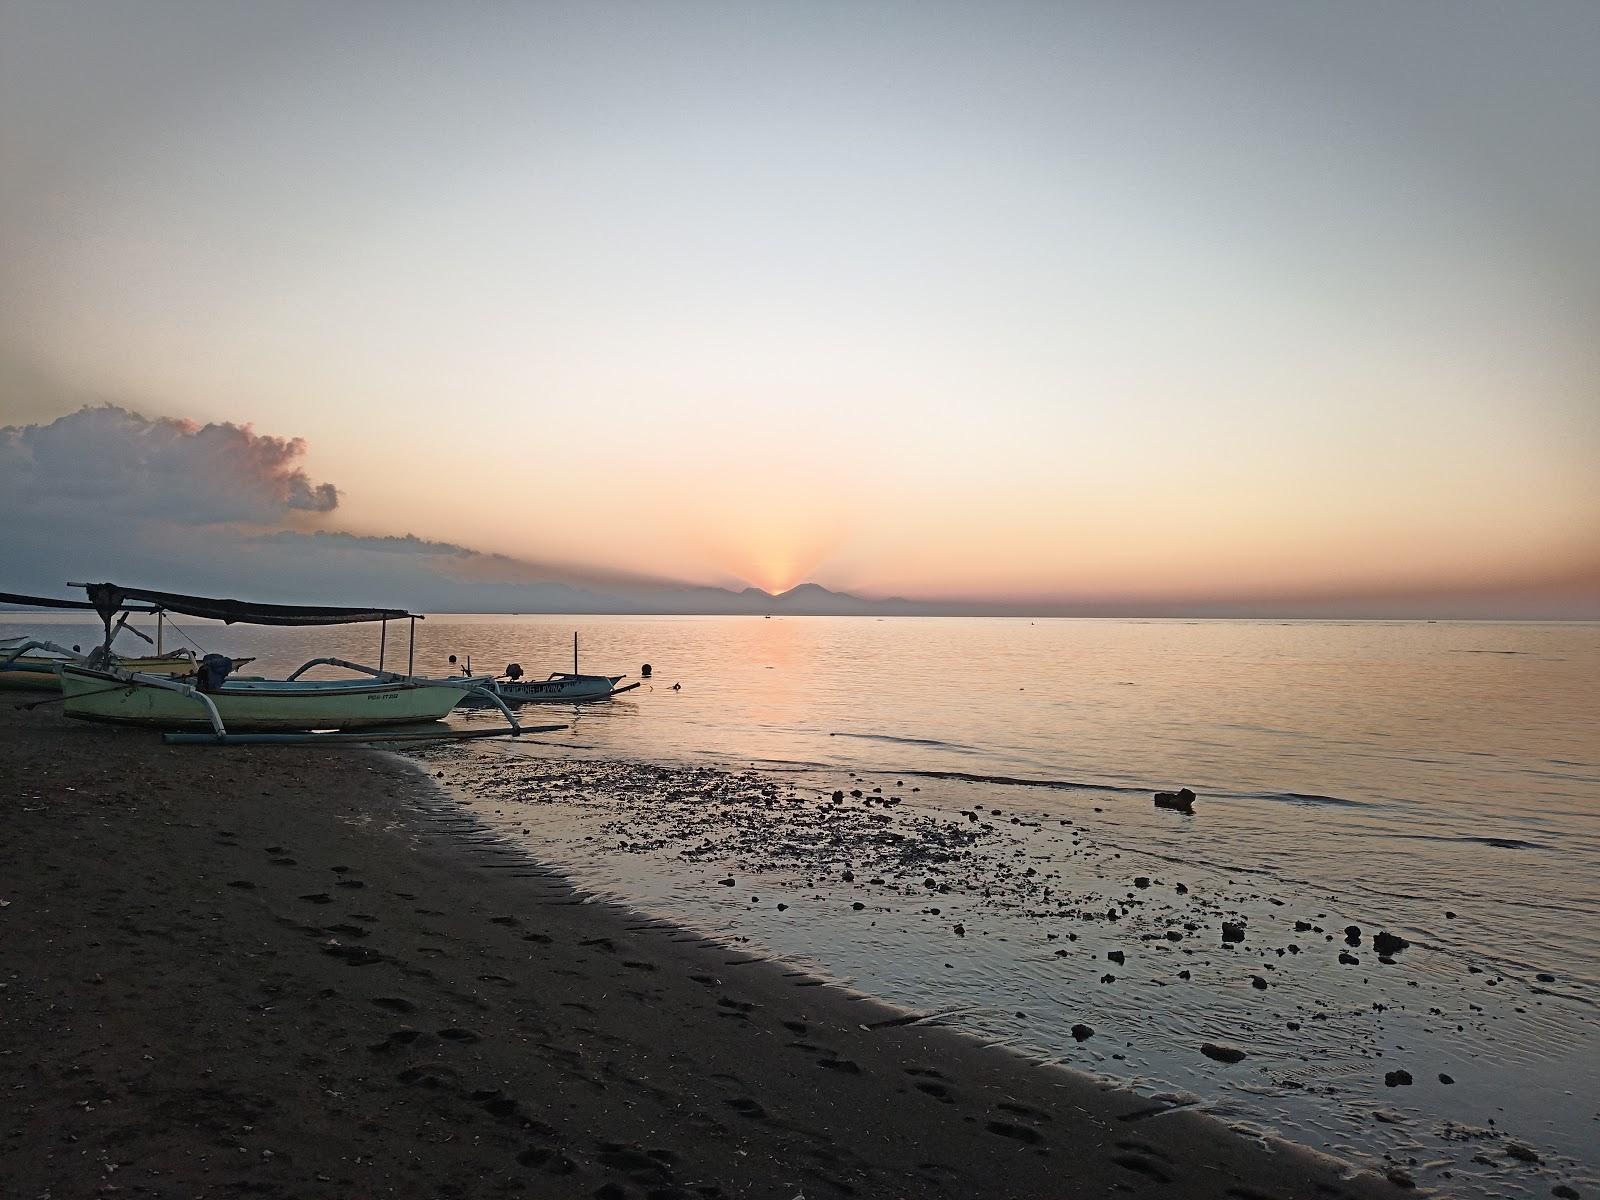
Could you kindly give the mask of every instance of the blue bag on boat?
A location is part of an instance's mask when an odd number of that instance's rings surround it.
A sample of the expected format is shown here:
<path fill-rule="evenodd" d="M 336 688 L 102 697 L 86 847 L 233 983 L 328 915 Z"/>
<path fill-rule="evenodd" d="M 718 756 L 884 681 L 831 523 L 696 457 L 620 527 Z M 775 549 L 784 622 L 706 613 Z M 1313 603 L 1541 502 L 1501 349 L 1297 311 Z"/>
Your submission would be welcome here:
<path fill-rule="evenodd" d="M 214 692 L 220 689 L 224 681 L 233 669 L 233 661 L 228 657 L 220 654 L 208 653 L 201 660 L 197 670 L 197 686 L 201 692 Z"/>

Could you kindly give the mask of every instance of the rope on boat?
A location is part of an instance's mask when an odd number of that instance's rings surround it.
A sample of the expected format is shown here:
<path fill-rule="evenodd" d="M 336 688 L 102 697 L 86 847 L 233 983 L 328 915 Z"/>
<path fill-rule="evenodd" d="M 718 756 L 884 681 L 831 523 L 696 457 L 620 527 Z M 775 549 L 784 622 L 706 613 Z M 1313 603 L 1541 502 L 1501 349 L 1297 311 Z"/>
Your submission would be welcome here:
<path fill-rule="evenodd" d="M 70 698 L 74 699 L 103 694 L 115 691 L 124 690 L 128 685 L 121 684 L 81 693 L 74 697 L 69 697 L 64 694 L 36 701 L 29 702 L 13 705 L 14 709 L 21 711 L 28 711 L 41 706 L 58 703 L 63 703 Z"/>

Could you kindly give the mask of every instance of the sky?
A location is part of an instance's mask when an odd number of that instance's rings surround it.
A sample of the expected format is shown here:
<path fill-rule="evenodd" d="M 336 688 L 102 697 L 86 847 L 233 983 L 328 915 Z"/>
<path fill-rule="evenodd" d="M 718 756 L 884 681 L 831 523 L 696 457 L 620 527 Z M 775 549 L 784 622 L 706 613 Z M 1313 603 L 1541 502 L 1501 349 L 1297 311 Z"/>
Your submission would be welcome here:
<path fill-rule="evenodd" d="M 0 0 L 0 503 L 0 555 L 34 589 L 100 565 L 164 585 L 250 592 L 394 587 L 401 602 L 519 607 L 519 589 L 547 583 L 552 605 L 619 588 L 795 586 L 1004 610 L 1363 611 L 1387 595 L 1419 612 L 1600 616 L 1600 5 L 1589 3 L 800 3 L 53 3 Z"/>

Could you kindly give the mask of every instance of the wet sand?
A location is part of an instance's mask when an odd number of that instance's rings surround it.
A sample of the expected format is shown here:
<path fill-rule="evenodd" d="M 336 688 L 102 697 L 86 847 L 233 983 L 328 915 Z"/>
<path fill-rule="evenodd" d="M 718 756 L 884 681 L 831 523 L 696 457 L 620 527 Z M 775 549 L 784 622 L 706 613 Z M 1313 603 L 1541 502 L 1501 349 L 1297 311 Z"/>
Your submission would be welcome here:
<path fill-rule="evenodd" d="M 690 1197 L 1045 1197 L 1123 1193 L 1186 1197 L 1394 1196 L 1399 1187 L 1279 1143 L 1244 1137 L 1197 1112 L 1028 1061 L 684 930 L 592 899 L 485 830 L 409 763 L 353 750 L 163 748 L 153 736 L 70 724 L 48 709 L 23 714 L 0 704 L 0 752 L 6 765 L 0 871 L 0 1193 L 13 1197 L 123 1195 Z"/>

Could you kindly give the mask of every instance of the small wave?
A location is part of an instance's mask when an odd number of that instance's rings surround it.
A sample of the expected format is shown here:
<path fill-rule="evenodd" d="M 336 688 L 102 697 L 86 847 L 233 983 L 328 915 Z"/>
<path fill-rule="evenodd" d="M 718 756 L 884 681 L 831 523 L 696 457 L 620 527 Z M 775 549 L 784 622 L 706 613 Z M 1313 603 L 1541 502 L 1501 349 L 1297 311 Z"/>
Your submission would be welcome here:
<path fill-rule="evenodd" d="M 1076 790 L 1148 795 L 1152 790 L 1147 787 L 1053 779 L 1037 779 L 953 771 L 923 770 L 905 770 L 897 773 L 922 778 L 929 778 L 1005 786 L 1032 787 L 1060 790 Z"/>
<path fill-rule="evenodd" d="M 1548 844 L 1514 838 L 1476 835 L 1456 835 L 1386 832 L 1382 836 L 1389 838 L 1446 842 L 1457 842 L 1474 843 L 1501 849 L 1548 850 L 1552 848 Z"/>
<path fill-rule="evenodd" d="M 1384 807 L 1370 802 L 1317 794 L 1292 792 L 1276 792 L 1238 793 L 1242 798 L 1267 800 L 1304 806 L 1315 806 L 1361 808 Z"/>
<path fill-rule="evenodd" d="M 1494 649 L 1456 649 L 1448 652 L 1462 654 L 1521 655 L 1528 656 L 1534 653 L 1530 651 Z"/>
<path fill-rule="evenodd" d="M 976 747 L 947 742 L 943 740 L 884 734 L 849 732 L 833 732 L 828 735 L 900 744 L 942 748 L 962 751 L 979 752 Z"/>

